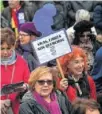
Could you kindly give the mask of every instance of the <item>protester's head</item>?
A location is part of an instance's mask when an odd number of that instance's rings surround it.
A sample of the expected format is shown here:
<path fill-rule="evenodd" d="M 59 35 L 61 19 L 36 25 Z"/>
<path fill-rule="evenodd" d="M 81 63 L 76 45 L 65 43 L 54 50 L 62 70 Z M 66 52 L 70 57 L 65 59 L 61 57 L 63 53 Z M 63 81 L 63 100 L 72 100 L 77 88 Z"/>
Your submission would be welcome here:
<path fill-rule="evenodd" d="M 91 28 L 93 27 L 93 23 L 89 21 L 84 20 L 79 22 L 74 26 L 75 34 L 75 38 L 73 42 L 73 44 L 77 45 L 81 43 L 79 42 L 86 43 L 91 40 L 92 41 L 96 40 L 95 39 L 95 37 L 92 33 Z"/>
<path fill-rule="evenodd" d="M 44 97 L 49 96 L 51 93 L 55 88 L 56 74 L 52 68 L 44 66 L 41 66 L 35 69 L 35 70 L 31 72 L 30 78 L 28 82 L 30 87 L 31 87 L 31 89 L 35 91 L 39 94 Z"/>
<path fill-rule="evenodd" d="M 1 47 L 1 53 L 0 51 L 1 58 L 5 58 L 3 59 L 8 58 L 11 56 L 15 46 L 15 35 L 13 31 L 9 28 L 2 28 L 1 30 L 0 28 L 1 38 L 0 36 L 1 45 L 0 43 Z"/>
<path fill-rule="evenodd" d="M 8 0 L 9 6 L 9 7 L 13 9 L 18 7 L 20 4 L 20 0 Z"/>
<path fill-rule="evenodd" d="M 87 62 L 86 64 L 87 59 L 85 54 L 83 50 L 80 48 L 76 46 L 72 46 L 72 52 L 61 57 L 59 59 L 61 65 L 65 75 L 68 74 L 66 75 L 71 74 L 74 76 L 78 76 L 82 75 L 83 71 L 85 71 L 87 68 Z"/>
<path fill-rule="evenodd" d="M 71 114 L 100 114 L 100 106 L 95 100 L 89 99 L 78 99 L 76 100 L 72 103 L 73 107 L 73 113 Z"/>
<path fill-rule="evenodd" d="M 40 37 L 41 33 L 38 31 L 37 30 L 33 22 L 27 22 L 23 24 L 22 24 L 20 28 L 19 35 L 20 44 L 26 44 L 30 42 L 31 40 L 35 40 L 37 38 L 35 37 Z"/>
<path fill-rule="evenodd" d="M 76 23 L 81 22 L 79 21 L 85 20 L 90 21 L 90 15 L 89 11 L 88 11 L 84 9 L 80 9 L 76 11 L 75 20 L 76 18 Z"/>

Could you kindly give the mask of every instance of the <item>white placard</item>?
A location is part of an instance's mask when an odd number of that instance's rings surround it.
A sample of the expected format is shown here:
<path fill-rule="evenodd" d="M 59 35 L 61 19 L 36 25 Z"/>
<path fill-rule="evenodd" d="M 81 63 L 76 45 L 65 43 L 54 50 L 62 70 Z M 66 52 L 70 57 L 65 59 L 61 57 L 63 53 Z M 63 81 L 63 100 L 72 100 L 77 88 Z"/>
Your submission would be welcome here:
<path fill-rule="evenodd" d="M 69 42 L 68 43 L 68 38 L 67 38 L 65 30 L 61 30 L 57 32 L 49 35 L 50 36 L 47 36 L 32 42 L 33 47 L 36 53 L 39 60 L 40 64 L 45 63 L 52 60 L 57 58 L 61 56 L 71 52 L 71 48 Z"/>

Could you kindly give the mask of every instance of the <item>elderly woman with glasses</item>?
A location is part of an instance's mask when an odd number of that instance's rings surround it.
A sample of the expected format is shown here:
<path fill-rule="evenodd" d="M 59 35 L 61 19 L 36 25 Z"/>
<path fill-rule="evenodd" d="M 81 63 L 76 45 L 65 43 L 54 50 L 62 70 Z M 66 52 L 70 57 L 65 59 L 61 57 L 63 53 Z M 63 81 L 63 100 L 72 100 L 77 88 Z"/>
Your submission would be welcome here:
<path fill-rule="evenodd" d="M 94 56 L 96 52 L 99 47 L 99 45 L 97 41 L 96 42 L 95 34 L 94 36 L 91 29 L 93 26 L 93 24 L 89 21 L 84 20 L 79 22 L 74 26 L 75 33 L 74 33 L 75 35 L 75 39 L 74 39 L 72 44 L 74 45 L 78 45 L 80 47 L 84 49 L 88 57 L 88 65 L 89 73 L 92 68 L 94 60 Z"/>
<path fill-rule="evenodd" d="M 61 65 L 65 78 L 62 78 L 59 82 L 59 86 L 60 84 L 59 88 L 64 91 L 65 91 L 67 95 L 71 102 L 73 102 L 77 97 L 89 99 L 91 98 L 96 100 L 96 89 L 95 84 L 91 76 L 88 75 L 87 70 L 87 65 L 86 61 L 87 61 L 86 55 L 84 51 L 85 50 L 83 50 L 77 46 L 72 46 L 72 52 L 63 56 L 59 58 L 59 61 Z"/>
<path fill-rule="evenodd" d="M 57 90 L 56 89 L 56 74 L 52 68 L 44 66 L 42 66 L 37 68 L 33 71 L 32 71 L 28 82 L 31 89 L 30 91 L 26 93 L 23 97 L 21 107 L 20 105 L 20 110 L 19 114 L 50 114 L 71 114 L 71 105 L 67 98 L 65 94 Z"/>

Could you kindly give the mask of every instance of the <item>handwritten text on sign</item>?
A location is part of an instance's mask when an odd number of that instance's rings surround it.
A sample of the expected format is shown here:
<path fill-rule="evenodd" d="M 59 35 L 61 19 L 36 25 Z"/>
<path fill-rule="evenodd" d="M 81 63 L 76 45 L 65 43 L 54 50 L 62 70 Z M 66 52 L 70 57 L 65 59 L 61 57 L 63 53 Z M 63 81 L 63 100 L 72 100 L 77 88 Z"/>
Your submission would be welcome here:
<path fill-rule="evenodd" d="M 71 49 L 69 44 L 68 39 L 66 35 L 64 30 L 61 30 L 61 31 L 54 33 L 46 37 L 44 37 L 40 39 L 33 42 L 32 43 L 33 45 L 39 60 L 39 61 L 41 64 L 52 60 L 57 58 L 70 52 L 71 52 Z"/>

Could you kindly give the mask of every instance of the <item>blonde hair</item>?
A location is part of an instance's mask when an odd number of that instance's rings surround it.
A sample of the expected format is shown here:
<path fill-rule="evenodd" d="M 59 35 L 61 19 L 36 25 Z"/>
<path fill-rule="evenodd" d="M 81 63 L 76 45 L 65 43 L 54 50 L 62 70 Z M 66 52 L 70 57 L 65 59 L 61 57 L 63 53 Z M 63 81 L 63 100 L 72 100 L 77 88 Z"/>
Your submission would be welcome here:
<path fill-rule="evenodd" d="M 85 20 L 90 21 L 90 15 L 89 11 L 83 9 L 77 10 L 75 17 L 76 21 L 77 22 L 81 22 L 79 21 Z"/>
<path fill-rule="evenodd" d="M 31 72 L 30 77 L 28 81 L 29 86 L 33 89 L 34 89 L 34 86 L 36 82 L 43 74 L 50 73 L 52 74 L 52 77 L 55 83 L 56 79 L 56 77 L 57 77 L 55 72 L 54 69 L 46 66 L 41 66 L 37 68 Z M 55 86 L 55 85 L 54 84 L 54 86 Z"/>

